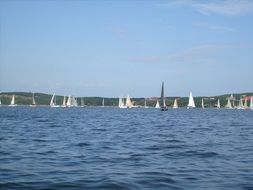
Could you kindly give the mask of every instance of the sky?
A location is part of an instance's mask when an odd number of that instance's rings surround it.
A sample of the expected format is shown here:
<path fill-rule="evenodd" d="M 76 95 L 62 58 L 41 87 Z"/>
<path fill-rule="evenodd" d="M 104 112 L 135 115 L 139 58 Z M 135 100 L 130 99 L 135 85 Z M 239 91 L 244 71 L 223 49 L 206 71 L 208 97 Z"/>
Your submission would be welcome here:
<path fill-rule="evenodd" d="M 210 96 L 231 93 L 253 92 L 253 0 L 214 0 L 210 1 L 192 0 L 162 0 L 136 0 L 83 0 L 62 0 L 47 1 L 37 0 L 0 0 L 0 92 L 19 91 L 53 93 L 64 95 L 114 97 L 130 95 L 132 97 L 149 97 L 160 96 L 161 84 L 163 80 L 165 84 L 165 96 L 188 96 L 190 91 L 196 96 Z"/>

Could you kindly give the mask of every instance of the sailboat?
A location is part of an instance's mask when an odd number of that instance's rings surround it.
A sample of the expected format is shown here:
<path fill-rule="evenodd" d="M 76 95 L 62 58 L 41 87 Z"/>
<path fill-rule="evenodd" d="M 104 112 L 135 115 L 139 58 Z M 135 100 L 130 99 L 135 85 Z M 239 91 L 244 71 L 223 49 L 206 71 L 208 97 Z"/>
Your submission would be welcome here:
<path fill-rule="evenodd" d="M 202 97 L 202 101 L 201 106 L 202 104 L 202 109 L 206 108 L 204 106 L 204 99 Z"/>
<path fill-rule="evenodd" d="M 129 108 L 133 108 L 134 107 L 129 95 L 128 95 L 126 99 L 126 107 Z"/>
<path fill-rule="evenodd" d="M 9 106 L 13 106 L 11 107 L 17 106 L 17 104 L 15 104 L 15 95 L 13 95 L 12 98 L 11 102 Z"/>
<path fill-rule="evenodd" d="M 36 106 L 35 100 L 34 93 L 32 93 L 32 104 L 29 106 L 34 107 Z"/>
<path fill-rule="evenodd" d="M 63 100 L 61 107 L 66 107 L 66 97 L 64 95 Z"/>
<path fill-rule="evenodd" d="M 253 109 L 253 96 L 251 96 L 250 103 L 250 109 Z"/>
<path fill-rule="evenodd" d="M 103 97 L 102 103 L 102 107 L 104 107 L 104 99 Z"/>
<path fill-rule="evenodd" d="M 177 99 L 175 98 L 173 106 L 174 109 L 178 108 L 178 106 Z"/>
<path fill-rule="evenodd" d="M 162 82 L 161 96 L 161 111 L 167 111 L 168 109 L 165 102 L 164 91 L 164 82 Z"/>
<path fill-rule="evenodd" d="M 196 107 L 194 101 L 193 96 L 191 91 L 190 93 L 189 100 L 188 104 L 187 109 L 191 108 L 195 108 Z"/>
<path fill-rule="evenodd" d="M 125 104 L 124 103 L 124 99 L 121 97 L 119 97 L 119 102 L 118 107 L 121 108 L 126 108 Z"/>
<path fill-rule="evenodd" d="M 160 108 L 160 105 L 158 99 L 155 106 L 155 108 Z"/>
<path fill-rule="evenodd" d="M 231 103 L 230 98 L 227 99 L 227 103 L 225 107 L 225 108 L 230 109 L 232 109 L 232 107 Z"/>
<path fill-rule="evenodd" d="M 217 105 L 217 109 L 220 109 L 220 100 L 218 98 Z"/>
<path fill-rule="evenodd" d="M 50 107 L 59 107 L 59 105 L 56 105 L 56 98 L 55 93 L 54 93 L 51 99 L 50 103 Z"/>

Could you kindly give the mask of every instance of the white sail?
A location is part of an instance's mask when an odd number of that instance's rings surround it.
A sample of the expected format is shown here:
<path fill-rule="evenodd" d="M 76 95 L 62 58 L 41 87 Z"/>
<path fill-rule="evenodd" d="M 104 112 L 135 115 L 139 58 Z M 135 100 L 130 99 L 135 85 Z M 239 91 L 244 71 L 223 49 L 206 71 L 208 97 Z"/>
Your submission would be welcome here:
<path fill-rule="evenodd" d="M 16 106 L 15 101 L 15 94 L 14 96 L 13 94 L 12 99 L 9 106 Z"/>
<path fill-rule="evenodd" d="M 126 107 L 128 108 L 132 108 L 133 106 L 133 102 L 132 104 L 129 94 L 126 99 Z"/>
<path fill-rule="evenodd" d="M 178 108 L 178 106 L 177 99 L 175 98 L 173 106 L 173 108 Z"/>
<path fill-rule="evenodd" d="M 243 102 L 242 97 L 239 101 L 238 109 L 242 109 L 243 107 Z"/>
<path fill-rule="evenodd" d="M 102 103 L 102 107 L 104 107 L 104 99 L 103 97 Z"/>
<path fill-rule="evenodd" d="M 159 101 L 157 99 L 157 102 L 155 106 L 155 108 L 160 108 Z"/>
<path fill-rule="evenodd" d="M 220 100 L 218 98 L 217 105 L 218 110 L 220 107 Z"/>
<path fill-rule="evenodd" d="M 1 102 L 1 98 L 0 101 L 0 106 L 2 103 Z"/>
<path fill-rule="evenodd" d="M 55 94 L 53 94 L 53 95 L 50 102 L 50 106 L 53 107 L 55 106 L 55 104 L 54 100 Z"/>
<path fill-rule="evenodd" d="M 250 103 L 250 109 L 253 109 L 253 96 L 251 96 Z"/>
<path fill-rule="evenodd" d="M 194 101 L 193 96 L 191 91 L 190 93 L 188 105 L 187 109 L 188 108 L 195 108 L 196 107 Z"/>
<path fill-rule="evenodd" d="M 201 103 L 203 110 L 205 108 L 204 105 L 204 99 L 202 97 L 202 103 Z"/>
<path fill-rule="evenodd" d="M 228 109 L 232 109 L 232 107 L 231 102 L 229 97 L 227 100 L 227 103 L 225 107 Z"/>
<path fill-rule="evenodd" d="M 13 105 L 15 104 L 15 95 L 13 95 L 12 99 L 10 104 Z"/>
<path fill-rule="evenodd" d="M 32 105 L 36 105 L 34 94 L 33 92 L 32 97 Z"/>
<path fill-rule="evenodd" d="M 118 107 L 121 108 L 126 108 L 126 107 L 124 103 L 124 99 L 121 97 L 119 97 L 119 103 Z"/>
<path fill-rule="evenodd" d="M 71 96 L 69 94 L 68 99 L 66 105 L 66 106 L 70 107 L 71 105 Z"/>

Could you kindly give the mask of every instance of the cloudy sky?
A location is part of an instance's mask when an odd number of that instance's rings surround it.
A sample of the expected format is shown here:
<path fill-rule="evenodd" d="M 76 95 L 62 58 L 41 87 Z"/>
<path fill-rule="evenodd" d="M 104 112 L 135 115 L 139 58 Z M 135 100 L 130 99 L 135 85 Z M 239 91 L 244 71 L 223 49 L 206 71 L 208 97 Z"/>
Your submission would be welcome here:
<path fill-rule="evenodd" d="M 78 96 L 96 96 L 115 97 L 129 94 L 135 97 L 160 96 L 161 81 L 165 81 L 165 90 L 166 96 L 188 96 L 190 90 L 196 96 L 253 91 L 253 0 L 219 0 L 207 1 L 181 0 L 118 1 L 114 0 L 58 1 L 30 1 L 0 0 L 0 91 L 21 91 L 55 93 L 65 95 L 72 94 Z"/>

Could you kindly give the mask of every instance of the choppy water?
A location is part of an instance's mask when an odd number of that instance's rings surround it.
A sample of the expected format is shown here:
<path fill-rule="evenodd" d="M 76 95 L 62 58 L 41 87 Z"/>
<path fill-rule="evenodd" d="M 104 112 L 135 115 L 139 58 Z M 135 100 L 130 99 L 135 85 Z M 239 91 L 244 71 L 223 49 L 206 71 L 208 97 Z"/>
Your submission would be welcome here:
<path fill-rule="evenodd" d="M 199 109 L 191 110 L 183 109 L 171 110 L 164 112 L 154 109 L 127 109 L 105 108 L 75 108 L 71 109 L 57 108 L 6 108 L 0 107 L 0 189 L 253 189 L 253 110 L 231 110 Z"/>

